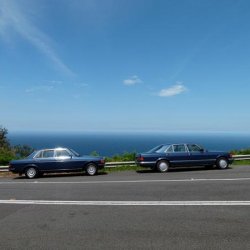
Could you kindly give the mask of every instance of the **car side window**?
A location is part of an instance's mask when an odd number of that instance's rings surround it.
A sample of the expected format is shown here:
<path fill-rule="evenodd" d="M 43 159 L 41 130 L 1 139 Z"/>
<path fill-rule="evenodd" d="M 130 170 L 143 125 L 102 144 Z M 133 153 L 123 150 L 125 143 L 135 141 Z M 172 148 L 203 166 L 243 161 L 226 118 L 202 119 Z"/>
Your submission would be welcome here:
<path fill-rule="evenodd" d="M 187 146 L 189 151 L 192 152 L 200 152 L 201 149 L 198 145 L 194 144 L 188 144 Z"/>
<path fill-rule="evenodd" d="M 46 158 L 50 158 L 54 157 L 54 150 L 43 150 L 39 152 L 38 153 L 35 157 L 36 158 L 41 159 Z"/>
<path fill-rule="evenodd" d="M 171 146 L 169 146 L 167 150 L 164 152 L 168 153 L 172 153 L 173 151 L 173 147 Z"/>
<path fill-rule="evenodd" d="M 44 150 L 41 158 L 50 158 L 54 157 L 54 150 Z"/>
<path fill-rule="evenodd" d="M 181 152 L 186 152 L 186 148 L 184 144 L 180 144 L 178 145 L 173 145 L 174 151 L 174 152 L 183 153 Z"/>
<path fill-rule="evenodd" d="M 70 157 L 70 155 L 68 151 L 66 150 L 56 150 L 56 157 Z"/>

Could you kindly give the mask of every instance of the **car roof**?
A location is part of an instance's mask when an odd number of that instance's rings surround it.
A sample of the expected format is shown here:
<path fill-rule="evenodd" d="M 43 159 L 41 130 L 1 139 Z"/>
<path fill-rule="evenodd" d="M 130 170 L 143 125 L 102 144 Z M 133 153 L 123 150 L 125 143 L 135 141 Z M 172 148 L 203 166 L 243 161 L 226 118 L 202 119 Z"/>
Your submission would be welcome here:
<path fill-rule="evenodd" d="M 166 146 L 169 145 L 173 145 L 186 144 L 195 144 L 197 143 L 193 143 L 179 142 L 176 142 L 172 143 L 164 143 L 159 145 L 163 145 Z"/>
<path fill-rule="evenodd" d="M 54 148 L 46 148 L 37 150 L 37 151 L 48 150 L 70 150 L 68 148 L 62 147 L 58 147 Z"/>

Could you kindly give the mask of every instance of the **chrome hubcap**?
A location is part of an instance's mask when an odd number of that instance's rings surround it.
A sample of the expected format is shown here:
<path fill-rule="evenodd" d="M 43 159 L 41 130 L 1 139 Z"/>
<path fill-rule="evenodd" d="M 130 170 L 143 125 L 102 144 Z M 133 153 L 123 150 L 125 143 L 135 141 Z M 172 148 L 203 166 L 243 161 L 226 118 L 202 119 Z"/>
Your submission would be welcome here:
<path fill-rule="evenodd" d="M 168 170 L 168 164 L 165 162 L 161 162 L 159 165 L 159 170 L 163 172 L 164 172 Z"/>
<path fill-rule="evenodd" d="M 226 160 L 222 159 L 219 161 L 219 164 L 220 168 L 224 169 L 225 168 L 226 168 L 228 164 Z"/>
<path fill-rule="evenodd" d="M 27 174 L 29 178 L 33 178 L 36 174 L 36 170 L 33 168 L 29 168 L 27 172 Z"/>
<path fill-rule="evenodd" d="M 90 175 L 94 175 L 96 171 L 96 167 L 92 165 L 90 165 L 89 167 L 88 165 L 87 171 Z"/>

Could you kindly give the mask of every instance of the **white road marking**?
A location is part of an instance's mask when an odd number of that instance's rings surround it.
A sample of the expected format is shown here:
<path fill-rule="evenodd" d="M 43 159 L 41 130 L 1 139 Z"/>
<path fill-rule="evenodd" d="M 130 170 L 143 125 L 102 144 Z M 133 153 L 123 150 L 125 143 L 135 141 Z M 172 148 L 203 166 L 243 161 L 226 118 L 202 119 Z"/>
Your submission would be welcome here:
<path fill-rule="evenodd" d="M 209 179 L 204 178 L 196 179 L 192 178 L 188 179 L 176 179 L 152 180 L 126 180 L 106 181 L 54 181 L 56 182 L 48 181 L 17 181 L 13 180 L 13 181 L 0 182 L 0 185 L 9 184 L 95 184 L 124 183 L 148 183 L 167 182 L 192 182 L 211 181 L 249 181 L 250 177 L 248 178 L 221 178 Z"/>
<path fill-rule="evenodd" d="M 40 200 L 16 200 L 13 199 L 9 200 L 0 200 L 0 204 L 8 204 L 31 205 L 70 205 L 91 206 L 250 206 L 250 201 L 62 201 Z"/>

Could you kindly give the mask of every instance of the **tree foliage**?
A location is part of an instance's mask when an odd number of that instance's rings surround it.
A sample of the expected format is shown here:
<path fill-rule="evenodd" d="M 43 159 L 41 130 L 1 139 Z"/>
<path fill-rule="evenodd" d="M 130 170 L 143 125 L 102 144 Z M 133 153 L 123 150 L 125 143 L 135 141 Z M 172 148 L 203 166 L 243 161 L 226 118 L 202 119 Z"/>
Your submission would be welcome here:
<path fill-rule="evenodd" d="M 8 131 L 7 129 L 2 127 L 1 125 L 0 127 L 0 148 L 9 148 L 10 146 L 10 144 L 7 138 Z"/>
<path fill-rule="evenodd" d="M 7 138 L 8 131 L 5 127 L 4 129 L 1 125 L 0 130 L 0 162 L 1 166 L 2 164 L 6 165 L 11 160 L 15 157 L 14 151 L 13 151 Z"/>
<path fill-rule="evenodd" d="M 23 158 L 29 156 L 34 150 L 34 149 L 27 145 L 22 145 L 18 144 L 20 145 L 15 145 L 13 148 L 14 152 L 16 156 L 16 157 L 21 158 Z"/>
<path fill-rule="evenodd" d="M 8 133 L 8 131 L 7 129 L 0 126 L 0 165 L 4 165 L 8 164 L 11 160 L 21 158 L 27 157 L 28 155 L 32 153 L 33 149 L 29 146 L 25 145 L 17 145 L 12 147 L 7 137 Z"/>
<path fill-rule="evenodd" d="M 235 155 L 249 155 L 250 153 L 250 148 L 246 148 L 248 149 L 235 150 L 231 150 L 233 151 L 229 152 Z"/>

